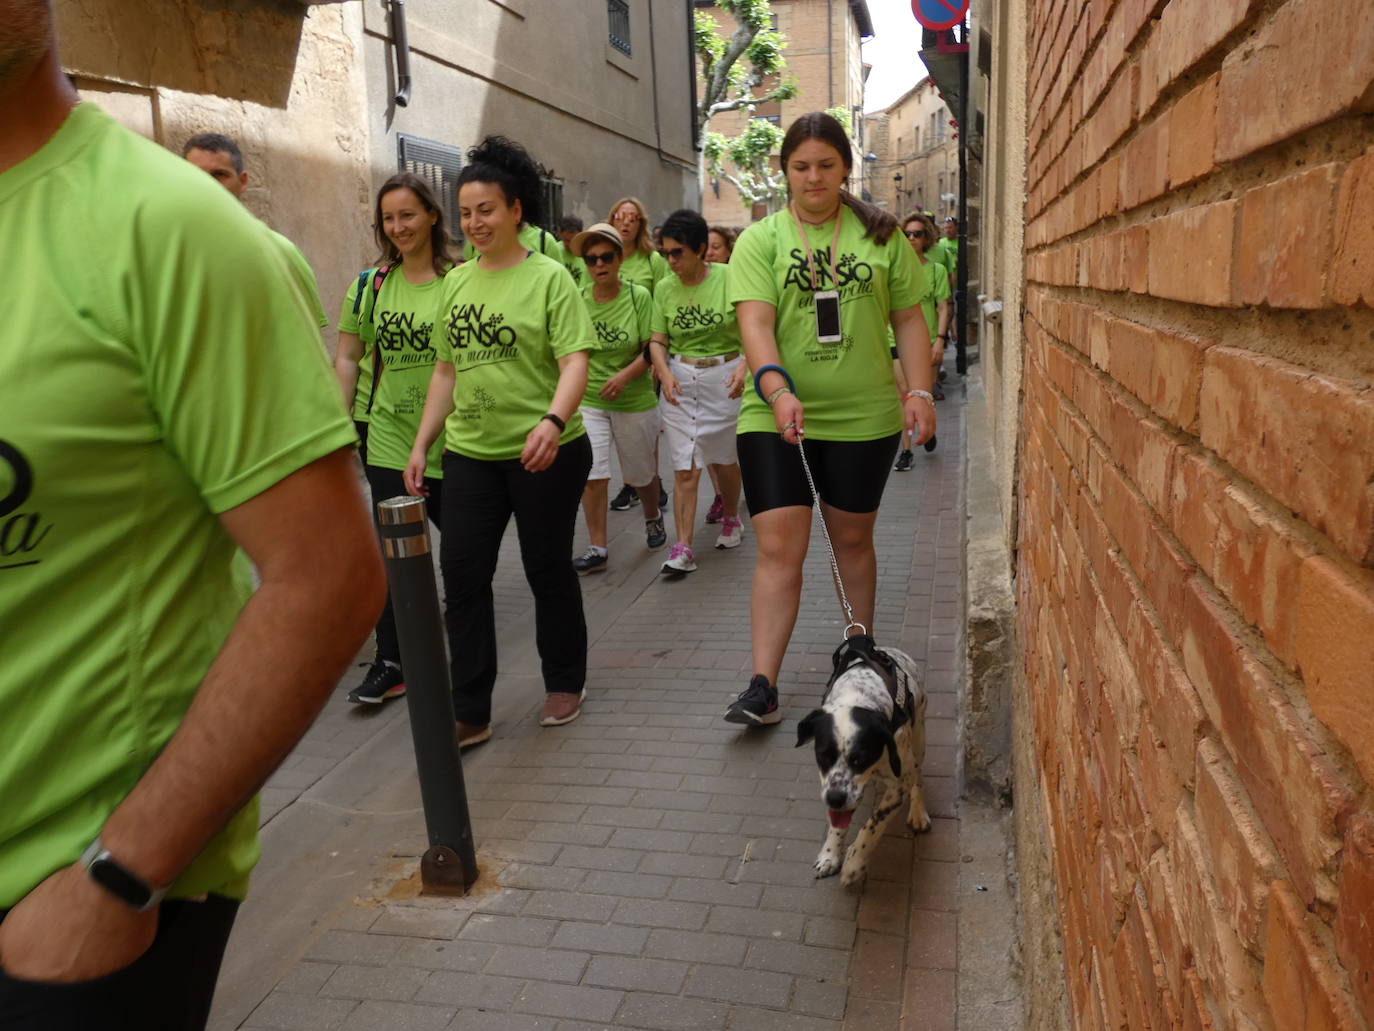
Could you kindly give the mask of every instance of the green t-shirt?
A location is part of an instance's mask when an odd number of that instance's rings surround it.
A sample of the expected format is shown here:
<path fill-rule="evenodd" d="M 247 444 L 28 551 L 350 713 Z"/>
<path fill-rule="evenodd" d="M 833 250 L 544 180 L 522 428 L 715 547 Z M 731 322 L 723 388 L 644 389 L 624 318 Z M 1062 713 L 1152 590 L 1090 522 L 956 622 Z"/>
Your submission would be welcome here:
<path fill-rule="evenodd" d="M 917 271 L 918 260 L 902 233 L 895 231 L 884 246 L 865 236 L 862 224 L 849 208 L 842 208 L 837 263 L 829 259 L 835 224 L 806 227 L 821 290 L 839 289 L 843 340 L 834 344 L 817 343 L 812 284 L 805 251 L 793 216 L 785 209 L 752 225 L 740 235 L 730 263 L 730 301 L 762 300 L 777 308 L 775 331 L 781 366 L 788 371 L 805 406 L 806 433 L 814 439 L 843 441 L 876 439 L 901 431 L 902 415 L 895 389 L 886 331 L 892 311 L 910 307 L 924 300 L 925 285 Z M 740 432 L 777 432 L 771 411 L 752 389 L 745 390 L 738 427 Z"/>
<path fill-rule="evenodd" d="M 570 255 L 556 235 L 537 225 L 526 223 L 518 231 L 518 239 L 526 249 L 536 253 L 541 253 L 554 259 L 566 267 L 570 266 Z M 463 255 L 465 261 L 473 261 L 478 257 L 478 253 L 470 241 L 464 240 Z"/>
<path fill-rule="evenodd" d="M 651 334 L 653 299 L 646 289 L 623 281 L 615 299 L 605 303 L 597 303 L 590 282 L 581 291 L 595 333 L 596 347 L 589 356 L 589 379 L 582 405 L 603 410 L 632 412 L 643 411 L 656 407 L 657 403 L 652 384 L 652 376 L 647 370 L 633 380 L 615 400 L 609 401 L 599 395 L 599 391 L 611 377 L 630 365 L 641 353 Z"/>
<path fill-rule="evenodd" d="M 945 264 L 951 275 L 957 275 L 957 262 L 959 245 L 957 240 L 941 236 L 936 242 L 932 250 L 938 249 Z"/>
<path fill-rule="evenodd" d="M 652 294 L 656 292 L 658 281 L 673 274 L 664 257 L 656 250 L 647 254 L 637 249 L 625 256 L 622 263 L 620 275 L 623 281 L 633 283 L 645 288 Z"/>
<path fill-rule="evenodd" d="M 740 334 L 734 309 L 728 293 L 730 278 L 729 265 L 708 263 L 706 278 L 694 287 L 685 287 L 675 273 L 660 281 L 654 297 L 653 332 L 666 335 L 669 353 L 694 357 L 712 357 L 740 350 Z"/>
<path fill-rule="evenodd" d="M 534 252 L 512 268 L 488 271 L 478 261 L 466 262 L 444 277 L 435 321 L 440 332 L 436 345 L 437 357 L 455 365 L 454 408 L 446 422 L 445 448 L 468 457 L 487 460 L 517 459 L 529 433 L 549 409 L 559 375 L 558 359 L 579 350 L 595 350 L 595 335 L 582 297 L 560 262 Z M 580 414 L 574 412 L 559 439 L 564 444 L 585 433 Z"/>
<path fill-rule="evenodd" d="M 322 329 L 329 325 L 319 294 L 317 280 L 311 267 L 298 247 L 286 237 L 266 226 L 270 238 L 277 244 L 291 271 L 293 282 L 297 285 L 318 326 Z"/>
<path fill-rule="evenodd" d="M 938 303 L 950 300 L 950 287 L 946 266 L 932 258 L 932 252 L 927 252 L 925 256 L 927 260 L 923 263 L 918 259 L 918 275 L 923 278 L 925 285 L 923 291 L 926 295 L 921 303 L 932 344 L 938 331 Z"/>
<path fill-rule="evenodd" d="M 372 408 L 366 456 L 368 465 L 404 471 L 417 434 L 436 355 L 431 338 L 434 316 L 442 287 L 441 276 L 421 285 L 408 282 L 401 267 L 397 267 L 388 272 L 376 297 L 375 346 L 380 357 L 380 372 Z M 436 441 L 428 456 L 426 477 L 441 478 L 442 442 Z"/>
<path fill-rule="evenodd" d="M 359 337 L 364 349 L 359 360 L 359 371 L 352 408 L 352 416 L 356 422 L 370 422 L 370 404 L 373 399 L 374 354 L 372 332 L 364 329 L 367 309 L 370 300 L 366 297 L 355 314 L 354 308 L 360 275 L 352 279 L 341 306 L 338 322 L 339 333 L 349 333 Z"/>
<path fill-rule="evenodd" d="M 0 909 L 13 905 L 51 872 L 76 861 L 174 733 L 252 590 L 236 545 L 218 518 L 316 459 L 356 442 L 310 312 L 291 283 L 289 269 L 258 221 L 200 170 L 123 128 L 90 103 L 82 103 L 38 152 L 0 175 L 0 223 L 15 254 L 28 255 L 22 285 L 6 299 L 8 327 L 0 344 L 0 381 L 7 385 L 0 413 L 0 632 L 6 645 L 0 674 L 0 785 Z M 258 853 L 256 799 L 216 834 L 170 889 L 174 899 L 215 892 L 242 898 Z"/>

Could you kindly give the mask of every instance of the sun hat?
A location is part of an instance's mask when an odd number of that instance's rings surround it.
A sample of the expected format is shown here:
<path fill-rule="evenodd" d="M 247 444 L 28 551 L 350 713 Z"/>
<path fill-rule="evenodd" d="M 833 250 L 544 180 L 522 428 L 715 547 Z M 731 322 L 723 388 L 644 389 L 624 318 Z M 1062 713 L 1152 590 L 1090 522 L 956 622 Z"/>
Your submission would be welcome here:
<path fill-rule="evenodd" d="M 624 244 L 617 230 L 607 222 L 598 222 L 577 234 L 571 239 L 568 246 L 571 253 L 576 257 L 582 257 L 584 249 L 588 244 L 600 241 L 611 243 L 623 256 L 624 250 Z"/>

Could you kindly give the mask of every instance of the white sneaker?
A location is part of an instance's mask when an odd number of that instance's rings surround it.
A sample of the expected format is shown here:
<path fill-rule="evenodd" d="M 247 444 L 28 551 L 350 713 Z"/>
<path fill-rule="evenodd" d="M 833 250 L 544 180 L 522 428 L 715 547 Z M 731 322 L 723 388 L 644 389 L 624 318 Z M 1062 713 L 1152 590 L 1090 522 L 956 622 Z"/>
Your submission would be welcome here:
<path fill-rule="evenodd" d="M 739 518 L 726 516 L 721 522 L 721 532 L 715 544 L 716 549 L 731 549 L 739 546 L 742 541 L 742 523 Z"/>
<path fill-rule="evenodd" d="M 681 542 L 677 542 L 672 546 L 668 560 L 662 565 L 662 572 L 669 575 L 680 576 L 696 570 L 697 566 L 694 560 L 694 554 L 691 548 Z"/>

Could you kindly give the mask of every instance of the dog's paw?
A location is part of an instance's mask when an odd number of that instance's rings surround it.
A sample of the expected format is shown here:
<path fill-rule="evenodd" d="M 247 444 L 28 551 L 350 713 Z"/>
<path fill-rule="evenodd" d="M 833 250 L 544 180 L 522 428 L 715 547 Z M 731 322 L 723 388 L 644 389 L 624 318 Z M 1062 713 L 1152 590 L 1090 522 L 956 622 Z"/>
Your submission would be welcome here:
<path fill-rule="evenodd" d="M 931 829 L 932 823 L 930 816 L 923 807 L 917 812 L 910 814 L 907 822 L 910 829 L 915 833 L 926 833 Z"/>
<path fill-rule="evenodd" d="M 844 863 L 841 875 L 841 884 L 846 887 L 852 887 L 862 884 L 866 877 L 867 870 L 866 862 L 848 859 Z"/>
<path fill-rule="evenodd" d="M 817 858 L 813 868 L 817 879 L 832 876 L 840 870 L 841 864 L 841 852 L 826 847 L 822 849 Z"/>

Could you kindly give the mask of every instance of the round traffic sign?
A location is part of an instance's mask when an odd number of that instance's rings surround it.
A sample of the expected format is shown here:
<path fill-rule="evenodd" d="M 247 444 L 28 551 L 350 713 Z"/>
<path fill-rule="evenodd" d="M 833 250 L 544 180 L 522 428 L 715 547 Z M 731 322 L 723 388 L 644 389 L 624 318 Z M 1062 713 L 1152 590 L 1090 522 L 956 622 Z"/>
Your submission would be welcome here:
<path fill-rule="evenodd" d="M 962 22 L 969 7 L 969 0 L 912 0 L 911 7 L 916 18 L 925 28 L 938 31 L 948 29 Z"/>

